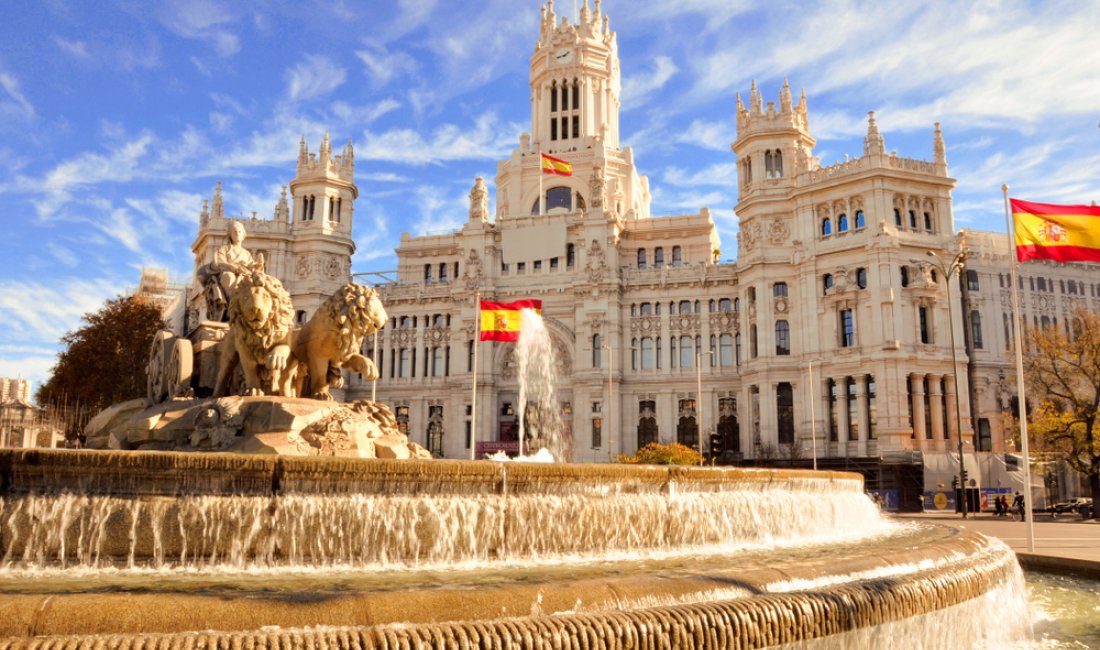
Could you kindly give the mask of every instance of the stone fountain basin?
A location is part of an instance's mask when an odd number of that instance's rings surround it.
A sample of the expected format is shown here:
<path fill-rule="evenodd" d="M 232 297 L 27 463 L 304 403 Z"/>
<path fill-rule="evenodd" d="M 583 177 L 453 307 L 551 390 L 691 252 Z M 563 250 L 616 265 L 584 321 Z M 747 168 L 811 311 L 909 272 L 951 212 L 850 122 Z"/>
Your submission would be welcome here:
<path fill-rule="evenodd" d="M 53 567 L 0 570 L 0 648 L 127 648 L 378 647 L 642 647 L 656 639 L 667 639 L 670 647 L 766 647 L 876 626 L 963 604 L 1018 578 L 1019 570 L 1012 552 L 1000 542 L 954 527 L 910 524 L 870 539 L 784 548 L 653 555 L 643 552 L 610 560 L 564 558 L 533 563 L 492 563 L 469 567 L 396 568 L 383 571 L 329 567 L 211 573 L 163 570 L 81 571 Z M 0 456 L 0 487 L 7 502 L 77 484 L 86 492 L 157 499 L 170 495 L 340 492 L 390 494 L 411 491 L 514 494 L 574 491 L 647 493 L 719 489 L 736 481 L 798 489 L 801 484 L 837 483 L 839 491 L 861 490 L 860 477 L 850 474 L 746 470 L 441 462 L 430 463 L 241 457 L 229 455 L 78 452 L 6 452 Z"/>

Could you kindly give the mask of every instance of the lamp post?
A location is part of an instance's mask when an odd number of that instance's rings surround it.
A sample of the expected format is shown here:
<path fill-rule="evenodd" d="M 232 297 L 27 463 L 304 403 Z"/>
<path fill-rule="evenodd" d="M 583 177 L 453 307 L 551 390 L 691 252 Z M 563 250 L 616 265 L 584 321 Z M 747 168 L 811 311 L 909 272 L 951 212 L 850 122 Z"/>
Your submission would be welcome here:
<path fill-rule="evenodd" d="M 968 511 L 966 495 L 966 474 L 964 466 L 964 455 L 961 419 L 961 401 L 959 397 L 959 388 L 956 343 L 954 327 L 953 308 L 950 287 L 951 276 L 957 276 L 961 279 L 961 271 L 965 263 L 967 251 L 963 250 L 956 254 L 950 263 L 945 263 L 936 252 L 929 250 L 926 254 L 935 260 L 935 266 L 940 270 L 944 277 L 947 299 L 950 333 L 952 364 L 952 373 L 954 377 L 955 407 L 959 462 L 959 478 L 961 506 L 961 511 L 963 518 L 967 518 Z"/>
<path fill-rule="evenodd" d="M 697 386 L 697 395 L 696 408 L 698 416 L 699 448 L 700 453 L 702 453 L 704 436 L 703 417 L 703 397 L 701 387 L 701 360 L 704 355 L 714 356 L 714 351 L 708 351 L 704 353 L 702 352 L 696 352 Z"/>
<path fill-rule="evenodd" d="M 613 415 L 613 386 L 612 382 L 613 370 L 613 347 L 609 344 L 603 344 L 600 346 L 608 351 L 608 393 L 607 404 L 608 408 L 607 412 L 608 428 L 608 461 L 611 462 L 613 458 L 613 436 L 614 432 Z"/>

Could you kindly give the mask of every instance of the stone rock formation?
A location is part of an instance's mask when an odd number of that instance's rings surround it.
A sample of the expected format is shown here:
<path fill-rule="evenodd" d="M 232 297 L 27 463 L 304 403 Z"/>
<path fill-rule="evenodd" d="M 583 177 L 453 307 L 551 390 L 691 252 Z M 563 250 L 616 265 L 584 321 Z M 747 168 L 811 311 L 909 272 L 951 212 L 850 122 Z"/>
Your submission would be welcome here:
<path fill-rule="evenodd" d="M 110 407 L 91 421 L 85 431 L 86 447 L 94 449 L 231 452 L 298 456 L 329 456 L 401 459 L 431 459 L 431 454 L 399 431 L 394 416 L 386 405 L 365 401 L 349 403 L 271 396 L 227 397 L 169 401 L 146 407 L 144 400 L 133 400 Z"/>

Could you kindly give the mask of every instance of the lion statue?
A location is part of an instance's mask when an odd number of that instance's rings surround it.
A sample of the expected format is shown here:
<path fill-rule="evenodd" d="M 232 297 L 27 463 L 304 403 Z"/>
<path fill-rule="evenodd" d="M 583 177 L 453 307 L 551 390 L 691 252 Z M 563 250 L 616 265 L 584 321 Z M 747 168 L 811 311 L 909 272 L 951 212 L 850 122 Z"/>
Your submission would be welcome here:
<path fill-rule="evenodd" d="M 262 256 L 253 272 L 241 277 L 230 296 L 228 308 L 229 332 L 219 345 L 217 380 L 213 396 L 225 396 L 230 388 L 236 367 L 240 365 L 244 379 L 244 395 L 276 394 L 290 396 L 294 378 L 294 366 L 289 362 L 291 329 L 293 318 L 293 307 L 289 294 L 278 279 L 263 273 L 263 261 Z"/>
<path fill-rule="evenodd" d="M 343 384 L 341 368 L 360 373 L 366 378 L 372 380 L 378 377 L 377 369 L 373 361 L 359 353 L 365 336 L 374 333 L 386 324 L 387 314 L 376 291 L 372 288 L 350 281 L 326 300 L 304 327 L 294 333 L 291 353 L 297 364 L 296 395 L 331 401 L 330 387 L 339 389 Z"/>

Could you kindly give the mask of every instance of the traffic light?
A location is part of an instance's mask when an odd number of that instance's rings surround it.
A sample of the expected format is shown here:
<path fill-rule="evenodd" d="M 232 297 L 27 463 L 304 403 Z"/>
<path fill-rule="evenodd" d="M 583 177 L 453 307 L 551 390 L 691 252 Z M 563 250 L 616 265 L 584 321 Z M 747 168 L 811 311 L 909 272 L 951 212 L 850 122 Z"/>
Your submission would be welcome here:
<path fill-rule="evenodd" d="M 968 473 L 965 469 L 961 471 L 961 472 L 963 484 L 966 485 L 966 484 L 968 477 Z"/>
<path fill-rule="evenodd" d="M 956 490 L 959 488 L 959 477 L 955 475 L 952 479 L 952 488 Z"/>
<path fill-rule="evenodd" d="M 716 433 L 712 433 L 710 436 L 710 452 L 712 457 L 716 457 L 720 455 L 724 452 L 724 444 L 723 435 Z"/>

